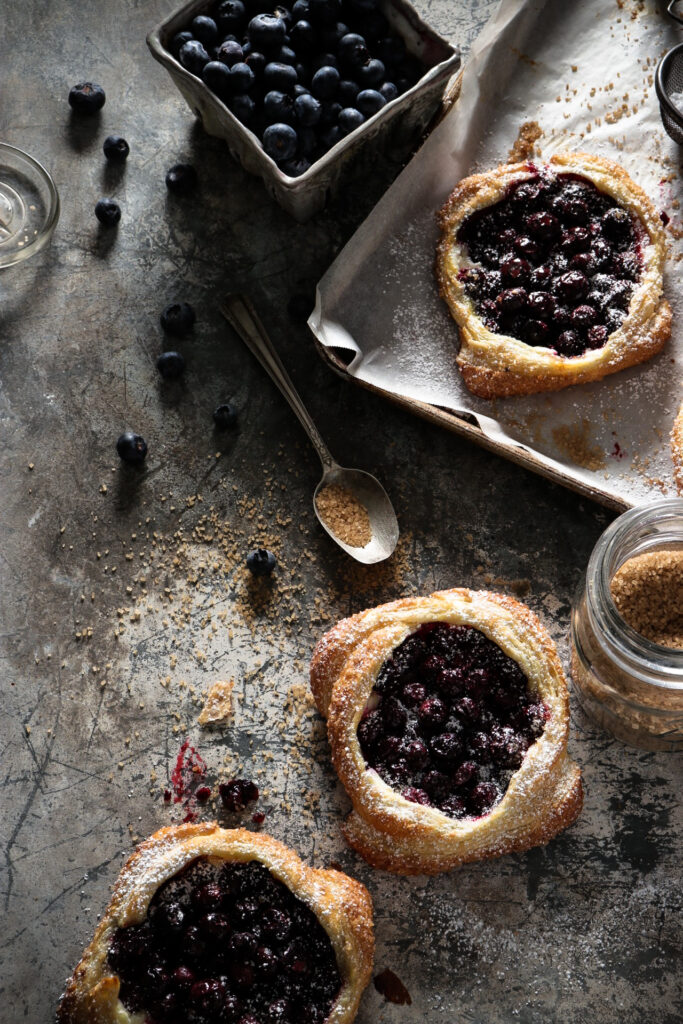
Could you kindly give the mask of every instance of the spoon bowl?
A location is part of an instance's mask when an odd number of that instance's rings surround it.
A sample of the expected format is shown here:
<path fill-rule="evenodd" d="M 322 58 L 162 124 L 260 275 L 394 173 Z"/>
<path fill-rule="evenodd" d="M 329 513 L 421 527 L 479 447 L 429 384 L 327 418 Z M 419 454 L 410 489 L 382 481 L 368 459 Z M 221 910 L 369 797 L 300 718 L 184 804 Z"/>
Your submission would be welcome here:
<path fill-rule="evenodd" d="M 397 544 L 399 533 L 398 523 L 391 501 L 379 481 L 369 473 L 358 469 L 346 468 L 335 464 L 330 467 L 326 467 L 321 480 L 315 489 L 313 501 L 315 513 L 323 528 L 342 549 L 358 561 L 365 564 L 373 564 L 384 560 L 392 554 Z M 369 517 L 372 537 L 369 542 L 362 547 L 353 546 L 346 543 L 329 527 L 318 511 L 317 499 L 321 491 L 329 485 L 336 485 L 351 493 L 366 510 Z"/>
<path fill-rule="evenodd" d="M 365 471 L 342 467 L 333 458 L 303 403 L 249 299 L 241 295 L 229 295 L 220 307 L 223 315 L 273 380 L 297 416 L 317 452 L 323 467 L 323 476 L 314 493 L 313 503 L 316 516 L 327 533 L 346 553 L 360 563 L 373 564 L 388 558 L 395 549 L 399 534 L 398 522 L 390 500 L 383 487 L 375 477 Z M 318 512 L 316 499 L 324 487 L 336 484 L 352 494 L 368 513 L 372 535 L 370 540 L 364 547 L 355 547 L 346 543 L 327 525 Z"/>

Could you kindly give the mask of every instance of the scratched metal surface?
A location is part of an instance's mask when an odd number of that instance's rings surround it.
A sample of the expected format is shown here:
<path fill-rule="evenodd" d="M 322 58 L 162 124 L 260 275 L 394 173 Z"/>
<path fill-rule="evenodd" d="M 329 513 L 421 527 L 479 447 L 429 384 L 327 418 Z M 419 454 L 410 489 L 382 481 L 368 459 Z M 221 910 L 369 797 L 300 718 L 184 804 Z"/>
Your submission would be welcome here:
<path fill-rule="evenodd" d="M 573 708 L 571 750 L 584 769 L 587 799 L 580 822 L 547 847 L 431 879 L 398 879 L 372 871 L 344 846 L 337 827 L 349 804 L 330 768 L 326 743 L 316 716 L 299 719 L 307 655 L 327 622 L 380 600 L 455 584 L 497 586 L 523 596 L 548 624 L 565 658 L 570 595 L 609 516 L 577 497 L 341 383 L 316 361 L 305 328 L 292 325 L 285 312 L 287 297 L 316 280 L 400 167 L 393 153 L 358 173 L 339 202 L 306 226 L 294 225 L 231 160 L 222 144 L 204 136 L 145 49 L 144 34 L 171 6 L 159 0 L 27 2 L 3 7 L 1 136 L 42 159 L 56 177 L 64 207 L 51 250 L 0 277 L 0 618 L 2 713 L 2 908 L 0 1020 L 47 1022 L 132 842 L 180 816 L 161 796 L 185 735 L 200 748 L 212 785 L 236 768 L 261 782 L 267 829 L 318 866 L 334 860 L 369 886 L 376 904 L 377 971 L 390 967 L 409 988 L 412 1005 L 389 1005 L 371 985 L 364 997 L 358 1022 L 408 1024 L 676 1021 L 682 1008 L 675 961 L 680 952 L 679 819 L 680 766 L 670 756 L 631 751 L 596 730 Z M 383 569 L 353 572 L 314 522 L 310 499 L 319 470 L 290 412 L 218 316 L 217 299 L 237 287 L 249 290 L 331 446 L 346 462 L 378 473 L 396 502 L 403 538 L 400 557 Z M 183 346 L 189 370 L 177 389 L 160 389 L 152 360 L 161 347 L 158 312 L 176 296 L 194 302 L 200 318 L 193 338 Z M 495 5 L 422 0 L 417 7 L 465 49 Z M 196 694 L 217 678 L 235 678 L 236 714 L 230 728 L 209 734 L 198 729 Z M 269 535 L 281 558 L 271 595 L 251 589 L 240 563 L 253 539 Z M 69 85 L 85 76 L 101 81 L 109 95 L 102 116 L 89 124 L 71 123 L 65 101 Z M 125 425 L 143 432 L 151 447 L 145 473 L 129 475 L 117 467 L 112 443 Z M 168 165 L 182 158 L 193 160 L 202 175 L 200 193 L 183 202 L 168 198 L 162 181 Z M 112 130 L 126 135 L 133 151 L 123 174 L 110 175 L 101 156 L 101 141 Z M 116 235 L 99 235 L 91 209 L 102 193 L 120 198 L 124 218 Z M 240 406 L 240 430 L 219 438 L 211 428 L 211 409 L 228 397 Z M 202 521 L 213 505 L 215 523 Z"/>

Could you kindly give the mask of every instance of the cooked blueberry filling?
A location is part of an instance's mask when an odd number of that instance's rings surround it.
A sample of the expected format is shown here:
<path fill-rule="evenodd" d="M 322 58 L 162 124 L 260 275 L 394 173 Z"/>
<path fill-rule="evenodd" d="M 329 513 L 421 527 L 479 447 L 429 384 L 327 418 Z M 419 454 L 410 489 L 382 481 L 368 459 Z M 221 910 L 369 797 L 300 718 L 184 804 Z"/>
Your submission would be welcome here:
<path fill-rule="evenodd" d="M 639 226 L 616 201 L 579 176 L 567 174 L 552 176 L 538 174 L 529 180 L 511 186 L 503 200 L 466 218 L 457 235 L 475 266 L 461 269 L 460 277 L 486 326 L 493 332 L 511 335 L 530 345 L 551 348 L 564 357 L 577 356 L 605 345 L 608 336 L 622 324 L 642 268 Z"/>
<path fill-rule="evenodd" d="M 483 815 L 502 799 L 513 774 L 519 768 L 529 747 L 541 735 L 549 711 L 530 690 L 520 666 L 484 635 L 473 627 L 434 622 L 424 624 L 405 639 L 384 663 L 358 727 L 358 739 L 366 761 L 386 783 L 412 802 L 435 807 L 454 819 Z"/>
<path fill-rule="evenodd" d="M 120 999 L 130 1012 L 144 1012 L 146 1024 L 294 1024 L 323 1024 L 330 1013 L 342 983 L 330 939 L 312 911 L 259 862 L 219 864 L 200 858 L 159 888 L 142 923 L 116 930 L 108 954 L 109 965 L 121 979 Z"/>

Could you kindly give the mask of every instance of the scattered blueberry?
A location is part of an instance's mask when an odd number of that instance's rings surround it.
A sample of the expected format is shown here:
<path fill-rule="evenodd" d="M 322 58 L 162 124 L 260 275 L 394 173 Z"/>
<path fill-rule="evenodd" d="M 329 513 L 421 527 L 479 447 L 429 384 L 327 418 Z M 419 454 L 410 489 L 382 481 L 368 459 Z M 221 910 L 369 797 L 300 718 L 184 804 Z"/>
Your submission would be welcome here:
<path fill-rule="evenodd" d="M 175 194 L 181 195 L 185 195 L 189 193 L 196 187 L 198 179 L 196 171 L 192 165 L 180 163 L 171 167 L 167 173 L 165 180 L 167 188 Z"/>
<path fill-rule="evenodd" d="M 291 159 L 295 155 L 297 146 L 297 135 L 295 131 L 290 125 L 282 123 L 275 123 L 266 128 L 263 135 L 263 145 L 265 152 L 277 162 Z"/>
<path fill-rule="evenodd" d="M 269 576 L 273 571 L 276 564 L 276 559 L 273 553 L 267 549 L 259 548 L 249 553 L 246 560 L 246 565 L 250 572 L 255 576 Z"/>
<path fill-rule="evenodd" d="M 124 462 L 133 465 L 140 465 L 143 463 L 147 453 L 147 445 L 144 439 L 139 435 L 130 431 L 126 431 L 119 436 L 116 445 L 116 449 L 119 456 Z"/>
<path fill-rule="evenodd" d="M 177 379 L 182 375 L 185 369 L 185 361 L 182 355 L 175 351 L 169 351 L 163 353 L 157 358 L 156 365 L 162 377 L 169 380 Z"/>
<path fill-rule="evenodd" d="M 121 218 L 121 210 L 119 205 L 113 200 L 109 198 L 102 198 L 95 204 L 95 214 L 100 224 L 106 227 L 112 227 L 118 224 Z"/>
<path fill-rule="evenodd" d="M 105 140 L 103 144 L 103 151 L 106 159 L 112 162 L 124 162 L 128 157 L 130 150 L 127 141 L 122 137 L 115 135 L 110 135 Z"/>
<path fill-rule="evenodd" d="M 249 803 L 255 802 L 259 797 L 259 790 L 256 784 L 250 780 L 238 779 L 233 779 L 219 785 L 219 794 L 222 802 L 226 809 L 231 812 L 236 812 L 243 811 Z"/>
<path fill-rule="evenodd" d="M 213 419 L 217 430 L 224 430 L 229 429 L 235 426 L 237 422 L 237 410 L 235 406 L 230 403 L 224 403 L 215 408 L 213 415 Z"/>
<path fill-rule="evenodd" d="M 100 85 L 90 82 L 84 82 L 73 86 L 69 92 L 68 101 L 72 109 L 79 113 L 92 114 L 101 110 L 105 103 L 106 97 L 104 90 Z"/>
<path fill-rule="evenodd" d="M 177 302 L 168 305 L 161 314 L 160 319 L 162 328 L 168 333 L 177 336 L 184 336 L 191 330 L 195 323 L 196 319 L 196 315 L 192 306 L 186 302 Z"/>

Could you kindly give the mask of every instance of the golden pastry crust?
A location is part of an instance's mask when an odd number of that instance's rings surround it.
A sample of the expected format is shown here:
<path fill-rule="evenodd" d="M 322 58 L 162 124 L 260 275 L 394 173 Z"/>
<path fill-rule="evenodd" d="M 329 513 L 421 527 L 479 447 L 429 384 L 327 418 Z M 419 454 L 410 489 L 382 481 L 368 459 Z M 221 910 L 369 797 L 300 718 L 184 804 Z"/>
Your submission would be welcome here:
<path fill-rule="evenodd" d="M 144 1014 L 129 1013 L 118 999 L 120 980 L 107 966 L 107 954 L 115 929 L 144 921 L 150 901 L 160 886 L 199 856 L 228 861 L 260 861 L 315 913 L 330 938 L 343 982 L 342 990 L 325 1024 L 350 1024 L 355 1019 L 361 995 L 371 977 L 374 949 L 372 902 L 364 886 L 336 870 L 312 869 L 305 865 L 294 851 L 269 836 L 240 829 L 226 830 L 210 822 L 162 828 L 139 846 L 125 864 L 116 883 L 111 900 L 89 946 L 85 951 L 68 984 L 57 1014 L 58 1024 L 136 1024 L 143 1021 Z"/>
<path fill-rule="evenodd" d="M 683 496 L 683 405 L 682 403 L 675 420 L 671 435 L 671 449 L 674 466 L 674 477 L 678 494 Z"/>
<path fill-rule="evenodd" d="M 371 865 L 402 874 L 436 873 L 469 862 L 521 850 L 545 843 L 575 820 L 581 810 L 583 795 L 579 769 L 567 754 L 569 711 L 567 685 L 554 644 L 536 616 L 524 605 L 510 597 L 489 592 L 454 589 L 416 598 L 404 599 L 366 611 L 340 622 L 317 643 L 311 663 L 311 685 L 318 709 L 327 719 L 333 764 L 352 801 L 354 809 L 342 829 L 347 840 Z M 436 809 L 407 801 L 364 762 L 356 731 L 381 666 L 393 649 L 422 623 L 435 621 L 475 626 L 518 663 L 551 713 L 542 734 L 528 751 L 520 768 L 516 771 L 502 800 L 484 818 L 456 820 Z"/>
<path fill-rule="evenodd" d="M 639 221 L 643 232 L 643 271 L 632 295 L 627 315 L 621 326 L 609 336 L 605 346 L 574 357 L 561 356 L 549 348 L 531 346 L 518 339 L 490 331 L 481 320 L 458 275 L 459 270 L 468 264 L 466 248 L 457 241 L 457 234 L 465 219 L 473 213 L 502 200 L 509 185 L 534 177 L 538 168 L 528 163 L 501 165 L 497 169 L 468 177 L 458 184 L 438 215 L 442 233 L 437 249 L 436 272 L 440 293 L 447 303 L 460 331 L 461 346 L 457 361 L 468 389 L 475 395 L 486 398 L 559 390 L 575 384 L 590 382 L 647 360 L 663 348 L 670 335 L 672 309 L 662 295 L 662 274 L 665 256 L 665 241 L 661 222 L 651 201 L 620 165 L 604 158 L 584 153 L 563 153 L 551 157 L 543 166 L 552 172 L 576 174 L 588 179 L 601 191 L 611 196 Z"/>

